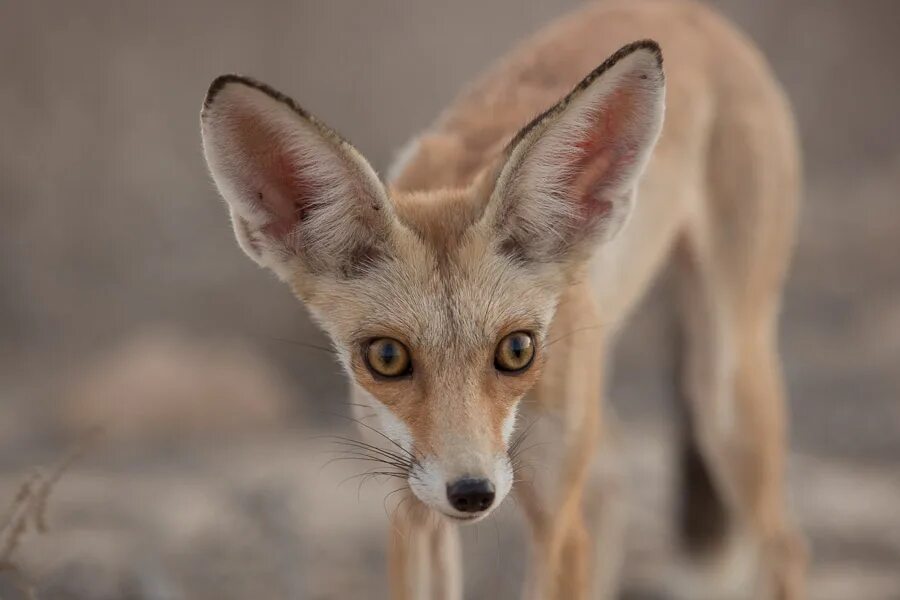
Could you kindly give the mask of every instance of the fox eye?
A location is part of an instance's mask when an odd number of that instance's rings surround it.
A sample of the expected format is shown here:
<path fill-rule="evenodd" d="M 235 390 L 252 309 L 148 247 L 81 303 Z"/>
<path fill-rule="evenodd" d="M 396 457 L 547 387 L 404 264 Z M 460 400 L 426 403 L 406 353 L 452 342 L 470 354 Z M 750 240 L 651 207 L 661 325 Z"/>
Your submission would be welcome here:
<path fill-rule="evenodd" d="M 500 341 L 495 353 L 494 365 L 497 370 L 507 373 L 517 373 L 526 370 L 531 364 L 535 353 L 533 337 L 529 333 L 520 331 L 509 334 Z"/>
<path fill-rule="evenodd" d="M 412 366 L 409 350 L 400 342 L 391 338 L 377 338 L 368 343 L 365 353 L 365 358 L 368 368 L 377 375 L 388 378 L 395 378 L 411 374 Z"/>

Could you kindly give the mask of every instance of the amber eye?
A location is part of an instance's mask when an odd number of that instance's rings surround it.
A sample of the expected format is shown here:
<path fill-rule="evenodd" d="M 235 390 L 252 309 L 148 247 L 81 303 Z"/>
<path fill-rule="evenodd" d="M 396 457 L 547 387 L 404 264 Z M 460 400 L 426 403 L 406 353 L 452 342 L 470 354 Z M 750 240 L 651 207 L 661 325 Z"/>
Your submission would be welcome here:
<path fill-rule="evenodd" d="M 526 332 L 515 332 L 504 337 L 500 342 L 496 351 L 494 365 L 500 371 L 509 373 L 522 372 L 530 366 L 534 356 L 534 344 L 532 336 Z"/>
<path fill-rule="evenodd" d="M 367 365 L 371 371 L 380 376 L 390 378 L 395 378 L 410 374 L 413 371 L 409 352 L 403 344 L 393 338 L 378 338 L 371 341 L 365 351 L 365 357 Z"/>

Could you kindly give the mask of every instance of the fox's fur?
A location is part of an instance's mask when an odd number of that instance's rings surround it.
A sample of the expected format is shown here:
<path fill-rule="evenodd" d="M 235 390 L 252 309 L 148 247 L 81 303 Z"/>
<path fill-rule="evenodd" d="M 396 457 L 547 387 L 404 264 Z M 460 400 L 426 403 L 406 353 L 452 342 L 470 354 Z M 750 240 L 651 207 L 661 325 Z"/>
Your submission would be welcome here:
<path fill-rule="evenodd" d="M 689 544 L 713 576 L 704 589 L 691 588 L 690 597 L 802 598 L 804 550 L 787 517 L 784 500 L 785 412 L 776 341 L 779 296 L 793 241 L 800 173 L 793 121 L 784 95 L 756 49 L 727 23 L 700 5 L 685 1 L 643 0 L 591 4 L 534 35 L 473 83 L 434 124 L 407 147 L 385 183 L 349 143 L 282 94 L 242 76 L 222 76 L 210 88 L 201 117 L 205 153 L 213 177 L 229 206 L 236 236 L 246 254 L 284 279 L 329 334 L 351 379 L 361 418 L 384 433 L 405 453 L 412 511 L 398 511 L 392 530 L 392 581 L 396 598 L 457 598 L 461 596 L 456 520 L 487 515 L 463 513 L 448 502 L 446 487 L 457 478 L 482 477 L 496 489 L 495 507 L 512 488 L 532 525 L 534 555 L 525 592 L 528 598 L 568 599 L 615 593 L 617 483 L 598 462 L 605 429 L 601 401 L 606 356 L 617 329 L 667 259 L 677 268 L 684 339 L 682 389 L 692 434 L 689 473 L 704 474 L 708 494 L 729 522 L 709 544 Z M 402 342 L 412 357 L 411 375 L 393 379 L 378 378 L 365 363 L 366 341 L 385 337 Z M 511 332 L 528 332 L 536 348 L 532 365 L 517 375 L 498 372 L 493 361 L 498 342 Z M 515 428 L 533 422 L 528 441 L 540 455 L 529 483 L 515 486 L 510 450 Z"/>

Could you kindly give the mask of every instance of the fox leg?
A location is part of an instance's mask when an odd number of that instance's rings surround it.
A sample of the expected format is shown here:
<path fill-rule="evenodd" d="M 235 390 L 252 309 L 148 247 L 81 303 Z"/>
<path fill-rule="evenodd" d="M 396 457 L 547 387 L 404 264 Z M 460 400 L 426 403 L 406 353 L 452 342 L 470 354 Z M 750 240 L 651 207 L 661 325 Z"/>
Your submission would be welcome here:
<path fill-rule="evenodd" d="M 588 530 L 591 537 L 591 598 L 598 600 L 617 598 L 620 587 L 621 574 L 624 561 L 624 542 L 628 513 L 626 504 L 627 496 L 622 463 L 617 441 L 610 431 L 601 429 L 600 445 L 591 466 L 584 504 Z"/>
<path fill-rule="evenodd" d="M 529 600 L 588 599 L 590 546 L 583 506 L 589 471 L 589 462 L 573 456 L 529 460 L 529 473 L 521 475 L 525 479 L 517 485 L 516 492 L 529 521 L 533 543 L 529 575 L 523 596 Z M 544 448 L 539 436 L 529 436 L 528 442 Z M 541 424 L 543 433 L 556 428 L 557 424 Z M 583 452 L 589 451 L 581 444 L 577 444 Z"/>
<path fill-rule="evenodd" d="M 594 442 L 577 442 L 569 449 L 575 454 L 556 458 L 539 439 L 559 426 L 546 423 L 533 427 L 542 431 L 525 441 L 525 445 L 534 445 L 534 458 L 528 458 L 528 466 L 522 466 L 516 490 L 517 497 L 527 516 L 532 533 L 533 547 L 531 565 L 523 596 L 529 600 L 549 600 L 575 598 L 607 599 L 616 597 L 623 557 L 624 526 L 626 513 L 622 496 L 623 488 L 619 466 L 605 443 L 601 449 L 594 449 Z M 547 493 L 547 484 L 559 486 L 559 493 Z M 555 431 L 552 443 L 559 444 L 559 431 Z"/>
<path fill-rule="evenodd" d="M 800 537 L 794 530 L 786 513 L 785 490 L 787 442 L 785 398 L 776 346 L 778 276 L 754 278 L 753 274 L 721 262 L 728 252 L 703 252 L 695 240 L 687 241 L 681 259 L 683 321 L 685 337 L 683 392 L 693 439 L 688 441 L 696 450 L 696 466 L 708 469 L 707 484 L 700 486 L 688 476 L 686 516 L 693 510 L 697 517 L 685 519 L 685 540 L 700 564 L 708 564 L 713 570 L 711 598 L 804 599 L 805 548 Z M 711 517 L 710 503 L 697 497 L 701 489 L 707 489 L 709 497 L 717 495 L 724 526 L 714 529 L 695 527 Z M 741 280 L 730 279 L 728 273 L 741 273 Z M 702 597 L 695 591 L 689 593 L 692 598 Z"/>
<path fill-rule="evenodd" d="M 392 597 L 396 600 L 462 600 L 462 579 L 458 528 L 426 507 L 410 494 L 407 498 L 401 501 L 391 520 L 390 531 L 389 559 Z"/>
<path fill-rule="evenodd" d="M 791 523 L 786 505 L 787 409 L 778 350 L 778 317 L 782 289 L 793 246 L 802 177 L 794 123 L 782 94 L 761 88 L 755 102 L 738 102 L 716 118 L 708 144 L 708 165 L 696 204 L 676 252 L 685 346 L 682 391 L 690 420 L 697 467 L 705 463 L 708 485 L 700 485 L 721 498 L 725 527 L 713 530 L 724 544 L 705 544 L 708 556 L 720 565 L 721 581 L 730 582 L 728 593 L 713 592 L 716 599 L 735 596 L 785 600 L 805 598 L 805 545 Z M 750 569 L 737 568 L 742 563 Z"/>
<path fill-rule="evenodd" d="M 621 547 L 615 534 L 620 530 L 615 518 L 617 483 L 597 457 L 601 425 L 602 370 L 605 340 L 599 328 L 594 300 L 583 286 L 572 287 L 564 297 L 549 336 L 546 366 L 532 396 L 525 401 L 521 423 L 526 436 L 520 446 L 530 449 L 513 458 L 518 467 L 516 492 L 531 527 L 533 551 L 530 579 L 526 584 L 525 597 L 534 600 L 576 600 L 614 594 L 619 558 L 616 551 Z"/>

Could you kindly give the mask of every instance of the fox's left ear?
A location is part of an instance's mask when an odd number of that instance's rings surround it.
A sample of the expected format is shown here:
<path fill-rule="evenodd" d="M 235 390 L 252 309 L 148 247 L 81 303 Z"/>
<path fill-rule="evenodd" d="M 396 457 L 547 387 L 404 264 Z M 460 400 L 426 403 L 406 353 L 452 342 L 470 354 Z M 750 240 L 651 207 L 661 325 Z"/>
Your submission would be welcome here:
<path fill-rule="evenodd" d="M 645 40 L 623 47 L 587 77 L 566 97 L 523 129 L 507 147 L 505 163 L 500 167 L 484 217 L 495 230 L 501 250 L 522 261 L 561 262 L 585 257 L 596 244 L 609 239 L 620 229 L 630 211 L 636 183 L 647 162 L 661 130 L 664 110 L 664 80 L 660 48 L 654 41 Z"/>

